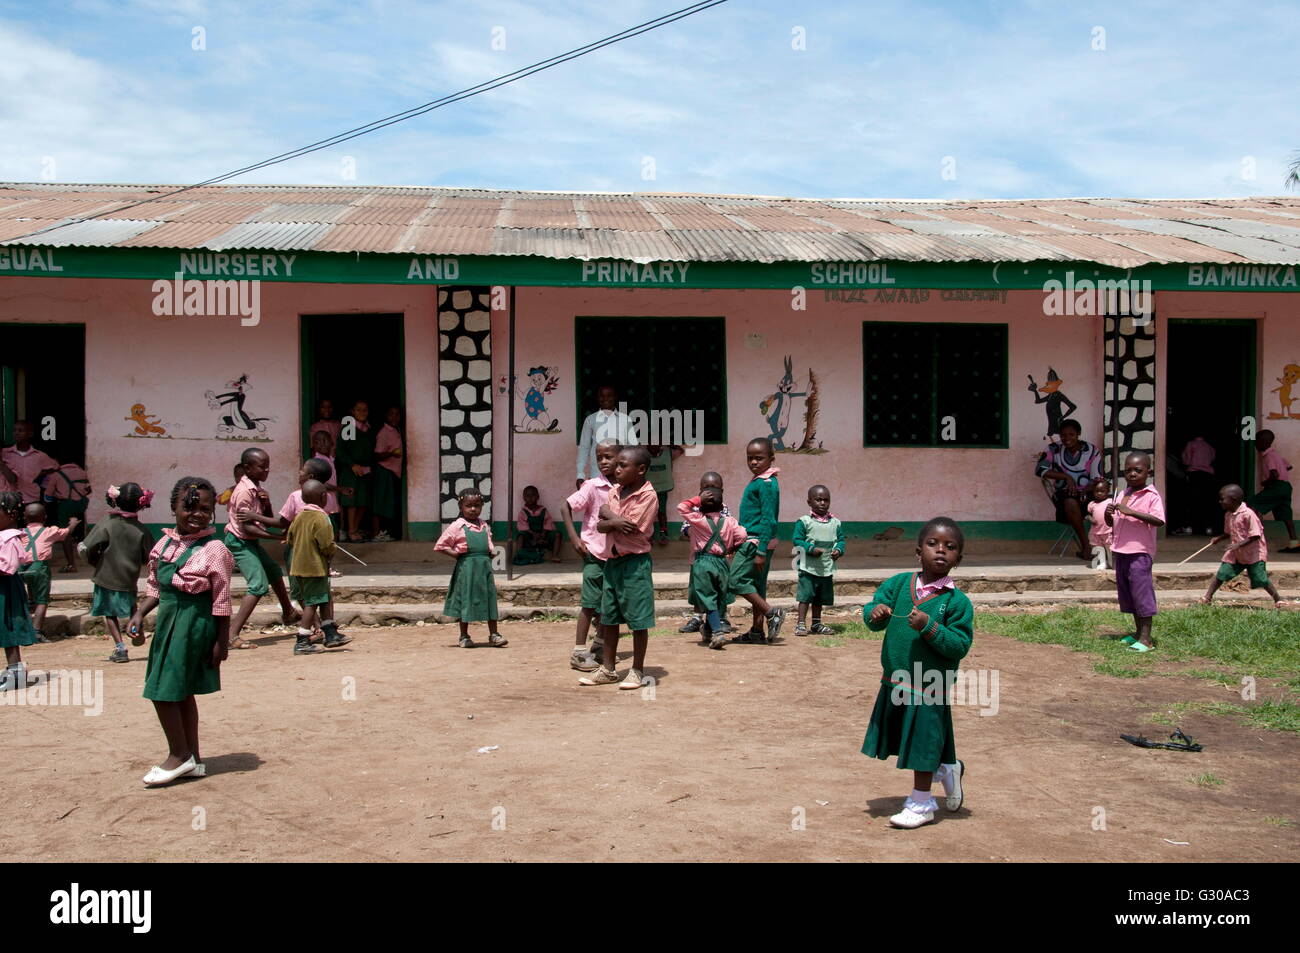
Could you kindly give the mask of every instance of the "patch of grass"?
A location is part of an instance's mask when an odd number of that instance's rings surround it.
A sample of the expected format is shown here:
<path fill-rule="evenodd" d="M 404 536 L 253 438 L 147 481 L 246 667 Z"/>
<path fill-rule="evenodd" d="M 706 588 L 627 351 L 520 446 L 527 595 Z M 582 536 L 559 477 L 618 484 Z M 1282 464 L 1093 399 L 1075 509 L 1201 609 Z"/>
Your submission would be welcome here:
<path fill-rule="evenodd" d="M 556 623 L 569 621 L 573 621 L 572 617 L 561 613 L 551 612 L 547 612 L 529 617 L 529 621 L 540 623 Z"/>
<path fill-rule="evenodd" d="M 1278 827 L 1284 828 L 1293 826 L 1293 821 L 1289 818 L 1281 816 L 1266 816 L 1264 819 L 1265 823 Z"/>
<path fill-rule="evenodd" d="M 848 622 L 832 624 L 836 636 L 849 639 L 868 640 L 882 640 L 884 635 L 883 630 L 879 632 L 872 632 L 860 619 Z"/>
<path fill-rule="evenodd" d="M 839 647 L 844 644 L 843 640 L 834 636 L 823 636 L 815 641 L 813 644 L 819 647 Z"/>
<path fill-rule="evenodd" d="M 1152 673 L 1142 668 L 1134 668 L 1129 665 L 1129 659 L 1118 659 L 1106 658 L 1094 664 L 1093 668 L 1097 673 L 1122 678 L 1140 678 Z"/>
<path fill-rule="evenodd" d="M 1236 717 L 1239 723 L 1252 728 L 1293 733 L 1300 733 L 1300 705 L 1286 700 L 1266 699 L 1253 706 L 1241 705 L 1218 702 L 1182 702 L 1174 704 L 1166 711 L 1153 713 L 1149 719 L 1154 723 L 1168 725 L 1177 724 L 1182 716 L 1191 711 L 1211 715 Z"/>
<path fill-rule="evenodd" d="M 1188 779 L 1199 787 L 1210 789 L 1221 787 L 1225 784 L 1224 780 L 1217 777 L 1211 773 L 1206 772 L 1200 775 L 1192 776 Z"/>
<path fill-rule="evenodd" d="M 1153 655 L 1139 655 L 1128 650 L 1118 639 L 1132 631 L 1131 618 L 1117 611 L 1075 606 L 1040 614 L 1003 615 L 981 612 L 976 614 L 975 625 L 978 630 L 1037 644 L 1056 644 L 1108 658 L 1116 675 L 1126 668 L 1125 678 L 1132 672 L 1148 673 L 1157 661 L 1210 661 L 1227 667 L 1227 671 L 1192 670 L 1192 676 L 1234 682 L 1244 675 L 1284 679 L 1293 692 L 1300 691 L 1300 619 L 1293 613 L 1219 606 L 1199 606 L 1166 610 L 1155 618 L 1153 633 L 1159 650 Z"/>

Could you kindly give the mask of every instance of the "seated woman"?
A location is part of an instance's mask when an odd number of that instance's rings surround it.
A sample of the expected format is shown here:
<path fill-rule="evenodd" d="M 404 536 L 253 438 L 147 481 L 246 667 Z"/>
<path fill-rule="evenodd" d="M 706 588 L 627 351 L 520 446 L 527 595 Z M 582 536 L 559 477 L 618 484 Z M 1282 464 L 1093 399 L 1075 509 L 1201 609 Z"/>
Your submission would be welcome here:
<path fill-rule="evenodd" d="M 1078 541 L 1077 558 L 1091 560 L 1091 549 L 1084 526 L 1089 484 L 1100 478 L 1101 450 L 1080 439 L 1081 428 L 1078 422 L 1069 418 L 1060 424 L 1060 443 L 1052 443 L 1040 457 L 1035 468 L 1035 475 L 1046 481 L 1054 481 L 1052 497 L 1056 509 L 1055 516 L 1056 521 L 1070 526 Z"/>

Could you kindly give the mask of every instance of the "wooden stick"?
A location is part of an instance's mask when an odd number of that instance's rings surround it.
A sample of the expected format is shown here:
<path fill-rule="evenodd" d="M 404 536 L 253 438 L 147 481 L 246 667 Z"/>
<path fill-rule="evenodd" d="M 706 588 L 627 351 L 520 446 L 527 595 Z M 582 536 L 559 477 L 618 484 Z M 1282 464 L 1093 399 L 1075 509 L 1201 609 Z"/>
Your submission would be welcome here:
<path fill-rule="evenodd" d="M 336 544 L 336 549 L 360 564 L 368 567 L 368 564 L 361 560 L 353 554 L 341 546 Z"/>
<path fill-rule="evenodd" d="M 1211 540 L 1211 542 L 1207 544 L 1199 550 L 1180 561 L 1178 565 L 1182 565 L 1216 544 L 1216 540 Z"/>

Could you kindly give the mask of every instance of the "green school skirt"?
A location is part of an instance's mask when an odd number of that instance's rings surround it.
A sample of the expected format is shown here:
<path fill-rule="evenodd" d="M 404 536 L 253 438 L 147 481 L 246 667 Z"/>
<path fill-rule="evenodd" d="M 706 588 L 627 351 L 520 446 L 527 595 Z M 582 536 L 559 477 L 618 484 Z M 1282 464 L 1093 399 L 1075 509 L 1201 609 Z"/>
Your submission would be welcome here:
<path fill-rule="evenodd" d="M 580 608 L 599 611 L 603 592 L 604 561 L 599 560 L 589 555 L 585 555 L 583 563 L 582 586 L 580 600 Z"/>
<path fill-rule="evenodd" d="M 28 610 L 27 592 L 19 575 L 0 574 L 0 647 L 9 648 L 31 645 L 37 641 Z"/>
<path fill-rule="evenodd" d="M 142 697 L 155 701 L 180 702 L 193 695 L 214 693 L 221 689 L 219 669 L 211 667 L 211 653 L 216 640 L 216 621 L 212 614 L 212 593 L 185 593 L 166 585 L 160 587 L 160 599 L 155 631 L 150 648 Z"/>
<path fill-rule="evenodd" d="M 724 556 L 708 553 L 697 553 L 691 566 L 690 575 L 690 591 L 688 595 L 692 605 L 707 613 L 712 611 L 725 612 L 728 602 L 730 567 Z"/>
<path fill-rule="evenodd" d="M 809 603 L 821 606 L 834 605 L 834 597 L 833 576 L 819 576 L 800 570 L 798 574 L 796 601 L 800 603 Z"/>
<path fill-rule="evenodd" d="M 940 699 L 928 699 L 910 686 L 895 686 L 883 678 L 862 749 L 864 755 L 882 760 L 896 755 L 898 769 L 924 772 L 937 770 L 941 763 L 951 764 L 956 762 L 951 709 L 947 702 L 946 690 L 939 693 Z"/>
<path fill-rule="evenodd" d="M 24 568 L 20 574 L 27 589 L 28 600 L 31 605 L 49 605 L 50 597 L 51 573 L 47 561 L 41 560 L 34 560 L 29 566 Z"/>
<path fill-rule="evenodd" d="M 401 478 L 382 466 L 375 466 L 370 476 L 371 482 L 371 509 L 374 514 L 385 519 L 396 519 L 400 514 Z"/>
<path fill-rule="evenodd" d="M 499 617 L 496 591 L 492 570 L 491 557 L 485 552 L 468 552 L 457 557 L 444 607 L 443 614 L 463 622 L 496 621 Z"/>
<path fill-rule="evenodd" d="M 615 557 L 607 560 L 604 568 L 602 598 L 599 612 L 602 626 L 624 624 L 633 631 L 652 628 L 655 623 L 652 561 L 649 552 Z"/>
<path fill-rule="evenodd" d="M 93 587 L 92 607 L 91 605 L 90 616 L 107 617 L 129 619 L 134 611 L 137 593 L 107 589 L 96 584 Z"/>

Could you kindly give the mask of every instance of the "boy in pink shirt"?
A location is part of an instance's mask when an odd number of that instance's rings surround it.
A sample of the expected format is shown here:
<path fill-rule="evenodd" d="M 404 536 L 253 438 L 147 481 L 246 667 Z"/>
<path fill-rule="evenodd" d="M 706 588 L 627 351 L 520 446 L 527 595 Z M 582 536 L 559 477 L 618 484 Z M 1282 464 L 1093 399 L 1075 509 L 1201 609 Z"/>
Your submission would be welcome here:
<path fill-rule="evenodd" d="M 1300 541 L 1297 537 L 1292 510 L 1292 489 L 1289 476 L 1292 467 L 1274 447 L 1275 434 L 1270 430 L 1258 430 L 1256 437 L 1256 446 L 1260 456 L 1260 468 L 1261 490 L 1247 501 L 1250 508 L 1262 516 L 1271 512 L 1275 518 L 1283 523 L 1288 535 L 1289 545 L 1279 551 L 1286 553 L 1300 553 Z"/>
<path fill-rule="evenodd" d="M 1127 487 L 1119 499 L 1107 505 L 1105 519 L 1113 528 L 1112 546 L 1120 611 L 1134 615 L 1137 636 L 1128 636 L 1123 640 L 1133 651 L 1148 652 L 1154 648 L 1151 637 L 1152 618 L 1158 613 L 1151 566 L 1156 549 L 1156 531 L 1165 521 L 1163 501 L 1155 487 L 1147 483 L 1151 470 L 1150 456 L 1144 452 L 1134 451 L 1125 456 L 1124 473 Z"/>
<path fill-rule="evenodd" d="M 598 529 L 607 535 L 608 553 L 605 565 L 600 611 L 602 635 L 606 648 L 601 668 L 579 679 L 580 685 L 618 684 L 623 691 L 642 687 L 645 652 L 648 645 L 648 631 L 654 624 L 654 598 L 651 555 L 651 537 L 658 506 L 657 494 L 646 478 L 651 456 L 643 446 L 621 449 L 616 459 L 613 486 L 599 512 Z M 633 633 L 633 666 L 621 682 L 614 668 L 617 662 L 618 624 L 626 624 Z"/>
<path fill-rule="evenodd" d="M 39 481 L 59 468 L 58 462 L 30 444 L 34 429 L 27 420 L 18 420 L 13 424 L 14 445 L 0 450 L 0 478 L 6 485 L 0 485 L 0 490 L 8 488 L 20 493 L 23 504 L 41 501 Z"/>
<path fill-rule="evenodd" d="M 570 663 L 572 669 L 584 672 L 596 671 L 603 653 L 603 642 L 599 634 L 599 612 L 603 587 L 603 578 L 607 546 L 606 534 L 597 529 L 600 508 L 607 500 L 612 483 L 610 479 L 621 446 L 616 440 L 606 439 L 597 444 L 595 453 L 599 475 L 585 481 L 561 506 L 564 526 L 575 551 L 582 556 L 583 571 L 579 613 Z M 586 652 L 587 637 L 594 619 L 598 635 L 593 639 L 592 652 Z M 575 515 L 581 522 L 581 534 L 574 531 Z"/>
<path fill-rule="evenodd" d="M 1244 503 L 1244 492 L 1240 486 L 1230 483 L 1219 490 L 1219 502 L 1224 512 L 1224 533 L 1214 538 L 1213 542 L 1230 541 L 1220 566 L 1201 603 L 1210 604 L 1219 586 L 1246 571 L 1251 589 L 1264 588 L 1274 600 L 1275 607 L 1283 607 L 1284 601 L 1268 578 L 1265 561 L 1267 550 L 1262 522 L 1257 514 Z"/>
<path fill-rule="evenodd" d="M 733 516 L 722 516 L 723 496 L 721 489 L 711 486 L 701 489 L 698 496 L 679 502 L 677 509 L 688 529 L 692 554 L 690 585 L 693 603 L 705 612 L 706 621 L 701 630 L 703 639 L 714 648 L 721 648 L 726 638 L 722 631 L 722 614 L 726 612 L 729 593 L 730 566 L 727 557 L 746 542 L 748 533 Z"/>

